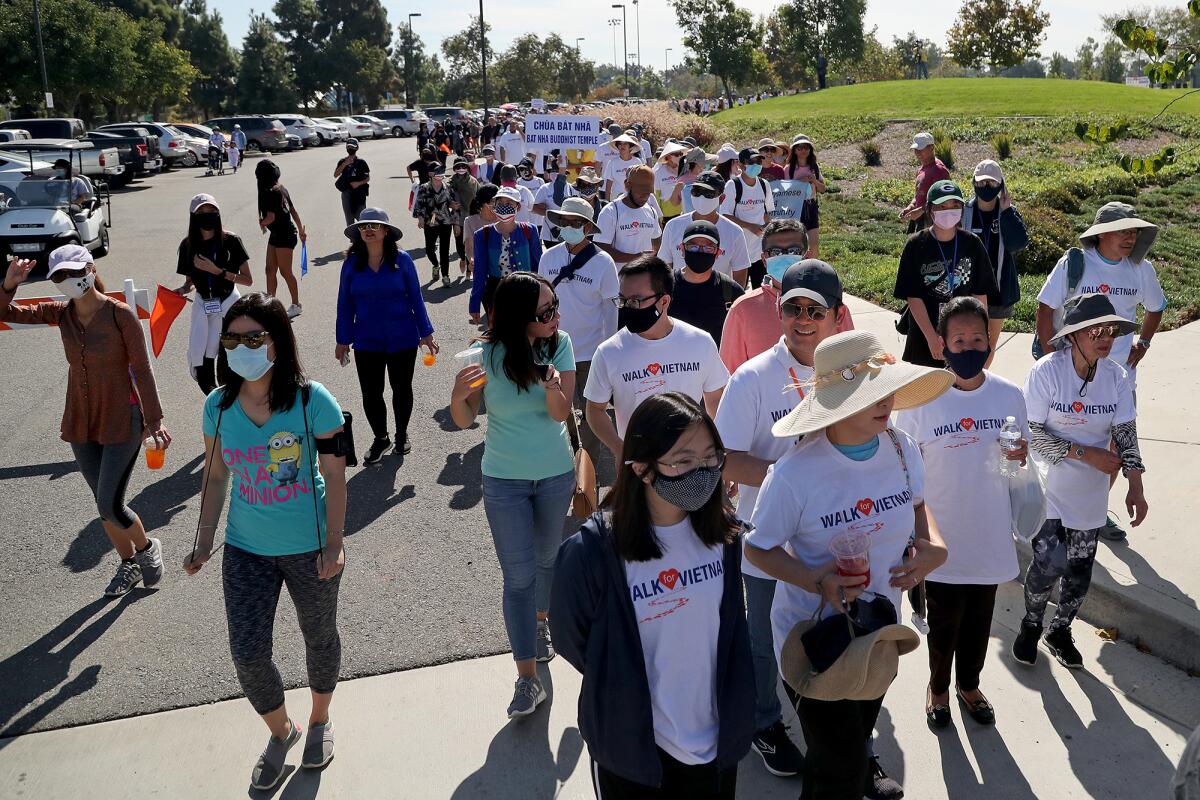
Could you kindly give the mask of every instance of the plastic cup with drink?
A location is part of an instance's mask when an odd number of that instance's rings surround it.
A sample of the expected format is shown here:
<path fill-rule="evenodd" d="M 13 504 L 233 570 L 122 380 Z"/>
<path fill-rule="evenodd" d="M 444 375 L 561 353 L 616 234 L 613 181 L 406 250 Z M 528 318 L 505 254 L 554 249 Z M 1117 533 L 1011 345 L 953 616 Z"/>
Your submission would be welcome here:
<path fill-rule="evenodd" d="M 161 443 L 153 436 L 149 436 L 144 440 L 146 465 L 150 470 L 158 470 L 164 467 L 165 460 L 165 446 Z"/>
<path fill-rule="evenodd" d="M 458 360 L 460 370 L 470 366 L 477 365 L 482 367 L 483 363 L 483 349 L 479 346 L 474 346 L 456 353 L 454 357 Z M 482 375 L 470 384 L 470 388 L 477 388 L 487 383 L 486 375 Z"/>
<path fill-rule="evenodd" d="M 868 535 L 860 531 L 846 530 L 835 535 L 828 546 L 836 561 L 837 575 L 845 577 L 862 577 L 861 589 L 870 584 L 871 575 L 869 555 L 870 539 Z"/>

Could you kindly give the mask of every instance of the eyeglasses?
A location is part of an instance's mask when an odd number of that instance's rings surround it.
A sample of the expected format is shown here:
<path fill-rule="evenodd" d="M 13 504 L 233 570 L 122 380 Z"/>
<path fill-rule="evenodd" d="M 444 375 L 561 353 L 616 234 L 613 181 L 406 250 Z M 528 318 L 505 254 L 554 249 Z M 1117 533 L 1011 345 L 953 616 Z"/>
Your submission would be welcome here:
<path fill-rule="evenodd" d="M 810 319 L 817 322 L 822 321 L 831 313 L 831 309 L 817 305 L 810 305 L 806 306 L 793 303 L 786 303 L 781 306 L 783 316 L 791 318 L 802 318 L 806 316 Z"/>
<path fill-rule="evenodd" d="M 563 221 L 558 227 L 583 228 L 586 224 L 586 219 L 579 217 L 565 216 L 562 217 Z"/>
<path fill-rule="evenodd" d="M 714 244 L 683 244 L 683 251 L 689 253 L 698 253 L 711 254 L 715 255 L 719 253 L 719 246 Z"/>
<path fill-rule="evenodd" d="M 221 346 L 225 349 L 231 351 L 235 349 L 239 345 L 243 344 L 249 349 L 257 349 L 263 346 L 266 342 L 269 335 L 265 330 L 261 330 L 242 334 L 236 334 L 230 333 L 222 334 L 219 339 Z"/>
<path fill-rule="evenodd" d="M 362 223 L 358 226 L 363 230 L 370 231 L 377 231 L 383 228 L 382 224 L 378 223 Z"/>
<path fill-rule="evenodd" d="M 555 319 L 559 311 L 559 302 L 556 297 L 548 309 L 540 313 L 535 313 L 534 317 L 534 321 L 544 324 L 548 324 Z"/>
<path fill-rule="evenodd" d="M 627 298 L 619 296 L 611 299 L 618 309 L 625 308 L 639 309 L 644 307 L 644 304 L 648 302 L 655 302 L 660 298 L 664 296 L 662 293 L 657 293 L 650 296 L 642 298 L 636 297 Z"/>
<path fill-rule="evenodd" d="M 690 456 L 684 457 L 673 463 L 657 460 L 657 464 L 668 467 L 681 473 L 686 473 L 701 467 L 705 467 L 711 469 L 722 470 L 726 462 L 726 450 L 716 450 L 714 455 L 704 458 L 699 458 Z"/>
<path fill-rule="evenodd" d="M 83 278 L 87 273 L 87 267 L 71 270 L 61 270 L 54 273 L 50 279 L 53 283 L 58 284 L 62 283 L 68 280 Z"/>
<path fill-rule="evenodd" d="M 1102 337 L 1107 338 L 1116 338 L 1120 331 L 1120 326 L 1116 324 L 1109 324 L 1096 326 L 1088 329 L 1087 333 L 1090 339 L 1095 340 Z"/>
<path fill-rule="evenodd" d="M 807 252 L 807 248 L 799 246 L 791 246 L 793 247 L 782 248 L 778 247 L 764 248 L 763 253 L 764 257 L 768 258 L 783 255 L 805 255 Z"/>

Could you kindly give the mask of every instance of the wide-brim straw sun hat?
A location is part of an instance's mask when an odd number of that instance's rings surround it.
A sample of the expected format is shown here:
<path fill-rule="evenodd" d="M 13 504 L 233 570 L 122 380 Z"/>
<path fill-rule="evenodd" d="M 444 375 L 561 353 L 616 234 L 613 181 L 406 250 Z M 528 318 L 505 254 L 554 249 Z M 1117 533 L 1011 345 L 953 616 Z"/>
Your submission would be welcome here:
<path fill-rule="evenodd" d="M 390 221 L 388 214 L 383 209 L 372 207 L 367 207 L 360 212 L 356 221 L 345 228 L 344 232 L 347 238 L 354 239 L 360 226 L 369 223 L 379 224 L 394 234 L 398 240 L 403 236 L 402 230 Z"/>
<path fill-rule="evenodd" d="M 883 696 L 897 674 L 899 657 L 916 649 L 920 638 L 914 631 L 901 624 L 892 624 L 853 639 L 835 662 L 822 672 L 816 673 L 800 639 L 808 629 L 817 624 L 817 619 L 797 624 L 787 636 L 780 655 L 780 671 L 786 683 L 801 696 L 823 701 L 854 700 L 873 700 Z"/>
<path fill-rule="evenodd" d="M 551 224 L 561 227 L 565 226 L 569 220 L 582 219 L 585 223 L 585 233 L 590 234 L 600 233 L 600 229 L 594 222 L 594 213 L 591 202 L 578 197 L 570 197 L 564 199 L 560 208 L 547 210 L 546 215 Z"/>
<path fill-rule="evenodd" d="M 1117 314 L 1108 296 L 1100 293 L 1088 293 L 1068 299 L 1064 305 L 1062 327 L 1056 332 L 1051 340 L 1051 345 L 1057 348 L 1064 343 L 1068 336 L 1098 325 L 1115 324 L 1119 326 L 1118 336 L 1123 336 L 1138 330 L 1137 324 Z"/>
<path fill-rule="evenodd" d="M 687 145 L 673 140 L 667 142 L 663 147 L 659 157 L 660 159 L 671 155 L 683 153 L 686 154 L 691 148 Z"/>
<path fill-rule="evenodd" d="M 1080 235 L 1079 240 L 1086 247 L 1095 249 L 1098 245 L 1100 234 L 1138 228 L 1137 240 L 1129 257 L 1132 263 L 1137 264 L 1143 260 L 1156 239 L 1158 227 L 1154 224 L 1138 218 L 1134 206 L 1125 203 L 1113 201 L 1102 206 L 1096 212 L 1093 225 Z"/>
<path fill-rule="evenodd" d="M 899 361 L 885 349 L 877 336 L 870 332 L 854 330 L 837 334 L 819 343 L 814 354 L 814 375 L 811 381 L 801 387 L 805 397 L 792 411 L 772 426 L 772 435 L 783 438 L 806 434 L 821 430 L 867 409 L 890 395 L 895 395 L 894 411 L 925 405 L 943 394 L 955 378 L 948 370 L 919 366 Z"/>

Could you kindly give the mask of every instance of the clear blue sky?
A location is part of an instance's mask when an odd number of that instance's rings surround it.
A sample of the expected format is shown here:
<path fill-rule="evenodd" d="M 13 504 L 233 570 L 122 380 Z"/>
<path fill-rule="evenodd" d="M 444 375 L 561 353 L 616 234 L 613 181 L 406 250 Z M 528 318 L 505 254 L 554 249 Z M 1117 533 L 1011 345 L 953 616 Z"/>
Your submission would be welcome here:
<path fill-rule="evenodd" d="M 514 37 L 531 31 L 544 35 L 555 31 L 570 44 L 579 36 L 587 37 L 580 45 L 583 55 L 601 64 L 614 61 L 614 31 L 616 62 L 621 63 L 621 27 L 610 27 L 608 20 L 621 17 L 621 9 L 611 9 L 612 1 L 596 0 L 565 4 L 558 0 L 521 0 L 515 3 L 485 0 L 484 17 L 492 27 L 493 48 L 502 52 Z M 868 0 L 866 28 L 876 27 L 883 43 L 914 29 L 922 37 L 944 45 L 946 31 L 961 4 L 959 0 L 923 0 L 917 3 L 894 0 Z M 1042 8 L 1052 16 L 1042 53 L 1047 56 L 1056 50 L 1071 54 L 1088 35 L 1104 40 L 1098 16 L 1140 4 L 1126 0 L 1042 0 Z M 674 65 L 684 56 L 679 32 L 668 0 L 640 0 L 636 19 L 632 0 L 627 0 L 628 53 L 637 53 L 638 22 L 640 21 L 642 62 L 661 71 L 666 55 Z M 409 12 L 419 11 L 424 15 L 413 20 L 414 32 L 424 40 L 427 51 L 438 52 L 442 39 L 465 28 L 470 15 L 478 13 L 478 0 L 442 0 L 435 4 L 382 0 L 393 25 L 405 23 Z M 210 7 L 221 11 L 231 43 L 240 48 L 251 11 L 241 0 L 209 0 Z M 777 0 L 737 0 L 756 15 L 766 15 L 778 4 Z M 263 1 L 256 9 L 269 11 L 270 4 Z M 563 13 L 564 6 L 570 8 L 569 21 Z M 1174 5 L 1183 6 L 1185 0 L 1175 0 Z"/>

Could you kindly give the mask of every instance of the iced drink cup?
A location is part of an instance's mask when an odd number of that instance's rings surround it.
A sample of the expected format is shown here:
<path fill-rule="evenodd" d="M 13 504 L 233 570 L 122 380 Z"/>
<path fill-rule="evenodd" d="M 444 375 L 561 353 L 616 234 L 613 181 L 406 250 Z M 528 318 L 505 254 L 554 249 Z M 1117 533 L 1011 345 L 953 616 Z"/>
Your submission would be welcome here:
<path fill-rule="evenodd" d="M 469 366 L 476 365 L 482 366 L 483 362 L 483 349 L 479 346 L 474 346 L 455 354 L 455 358 L 459 361 L 460 370 Z M 482 376 L 470 384 L 470 388 L 477 388 L 485 384 L 487 380 L 486 376 Z"/>
<path fill-rule="evenodd" d="M 830 542 L 829 549 L 836 560 L 836 569 L 839 576 L 856 577 L 862 577 L 863 581 L 861 585 L 864 589 L 870 582 L 871 575 L 869 557 L 870 540 L 868 535 L 857 531 L 845 531 L 836 535 Z"/>

